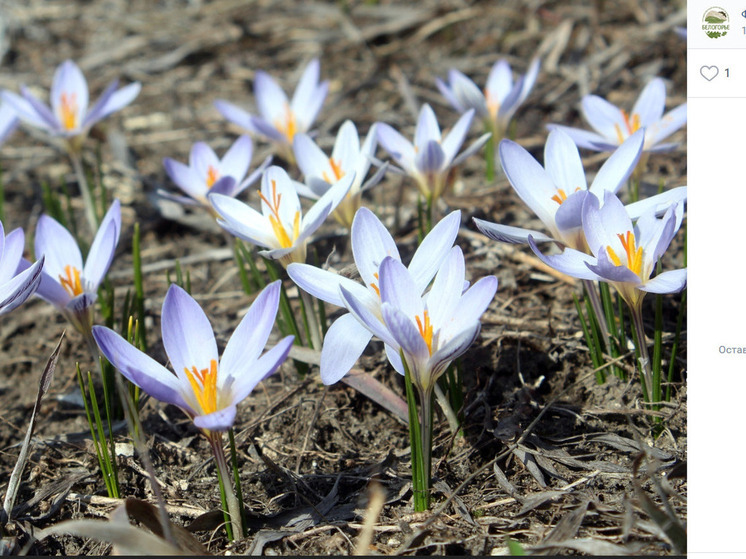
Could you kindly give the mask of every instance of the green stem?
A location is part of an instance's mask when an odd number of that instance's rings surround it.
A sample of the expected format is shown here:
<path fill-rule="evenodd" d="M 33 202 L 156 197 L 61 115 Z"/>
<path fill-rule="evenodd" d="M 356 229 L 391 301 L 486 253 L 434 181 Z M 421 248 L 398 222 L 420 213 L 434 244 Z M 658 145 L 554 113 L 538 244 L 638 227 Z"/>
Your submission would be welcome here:
<path fill-rule="evenodd" d="M 72 151 L 70 156 L 79 186 L 84 202 L 87 221 L 94 236 L 98 228 L 98 222 L 95 210 L 95 205 L 82 164 L 82 159 L 79 152 Z"/>
<path fill-rule="evenodd" d="M 639 353 L 639 368 L 643 391 L 643 395 L 646 402 L 652 403 L 654 395 L 653 386 L 653 375 L 647 346 L 645 338 L 641 300 L 636 306 L 629 305 L 636 342 L 637 349 Z"/>
<path fill-rule="evenodd" d="M 206 433 L 212 449 L 215 460 L 221 487 L 221 491 L 226 503 L 232 531 L 228 536 L 232 538 L 243 539 L 244 535 L 241 522 L 241 517 L 239 503 L 234 493 L 231 489 L 231 477 L 222 444 L 222 435 L 218 432 L 207 431 Z"/>
<path fill-rule="evenodd" d="M 322 339 L 320 327 L 317 317 L 314 311 L 314 301 L 312 296 L 304 290 L 299 288 L 303 304 L 307 324 L 310 335 L 310 339 L 313 349 L 321 351 Z"/>

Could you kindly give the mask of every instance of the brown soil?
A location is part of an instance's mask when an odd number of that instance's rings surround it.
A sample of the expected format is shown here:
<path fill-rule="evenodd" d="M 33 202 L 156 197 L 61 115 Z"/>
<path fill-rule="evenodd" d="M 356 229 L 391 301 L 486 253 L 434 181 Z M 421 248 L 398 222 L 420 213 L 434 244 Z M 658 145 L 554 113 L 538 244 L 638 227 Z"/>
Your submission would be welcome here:
<path fill-rule="evenodd" d="M 507 537 L 538 554 L 677 554 L 662 522 L 668 514 L 686 523 L 686 330 L 683 334 L 670 403 L 661 410 L 665 431 L 656 438 L 653 414 L 643 408 L 632 355 L 622 361 L 630 380 L 596 385 L 572 300 L 580 286 L 548 273 L 529 250 L 496 244 L 476 232 L 471 217 L 541 228 L 503 177 L 488 185 L 482 157 L 470 157 L 446 205 L 462 210 L 461 245 L 471 279 L 496 273 L 501 286 L 484 318 L 481 336 L 462 360 L 465 399 L 463 436 L 453 437 L 443 416 L 435 414 L 433 512 L 413 514 L 407 425 L 343 383 L 325 389 L 315 369 L 301 379 L 290 363 L 263 383 L 240 407 L 235 431 L 245 503 L 252 513 L 248 537 L 232 544 L 208 517 L 194 536 L 213 554 L 257 553 L 291 555 L 351 554 L 356 550 L 371 497 L 379 487 L 386 494 L 367 553 L 428 555 L 507 554 Z M 291 92 L 303 63 L 317 55 L 332 88 L 317 122 L 319 143 L 328 147 L 341 122 L 351 118 L 364 133 L 374 121 L 386 121 L 411 136 L 417 105 L 428 101 L 448 126 L 457 118 L 433 84 L 455 66 L 481 83 L 499 55 L 523 73 L 534 54 L 544 59 L 537 85 L 517 117 L 515 137 L 541 161 L 548 122 L 583 126 L 578 111 L 580 96 L 592 92 L 630 109 L 642 86 L 655 74 L 668 80 L 669 109 L 685 99 L 685 44 L 672 29 L 685 23 L 685 11 L 675 2 L 506 2 L 454 0 L 418 2 L 164 1 L 29 1 L 5 10 L 7 30 L 0 87 L 16 91 L 23 82 L 46 96 L 55 67 L 68 57 L 81 64 L 94 98 L 113 78 L 144 83 L 136 103 L 101 124 L 89 140 L 88 164 L 100 147 L 104 186 L 123 203 L 123 233 L 111 273 L 119 308 L 132 283 L 133 223 L 141 225 L 148 337 L 152 357 L 166 362 L 159 335 L 161 305 L 177 259 L 191 276 L 192 292 L 211 318 L 222 346 L 251 300 L 242 290 L 228 240 L 208 216 L 157 202 L 155 188 L 172 188 L 161 164 L 165 156 L 185 161 L 192 143 L 203 139 L 221 155 L 239 133 L 214 110 L 213 101 L 222 97 L 253 111 L 252 80 L 256 69 L 266 69 Z M 92 365 L 81 335 L 68 329 L 50 392 L 44 400 L 12 521 L 4 528 L 4 550 L 39 555 L 93 555 L 110 553 L 109 544 L 66 535 L 34 542 L 29 534 L 70 518 L 105 518 L 118 503 L 107 498 L 82 411 L 57 399 L 73 388 L 76 360 L 85 368 Z M 66 323 L 51 306 L 35 299 L 3 318 L 0 342 L 4 358 L 0 370 L 0 492 L 4 493 L 35 402 L 39 376 Z M 221 504 L 209 444 L 179 410 L 151 400 L 140 411 L 147 445 L 174 524 L 186 525 Z M 1 149 L 7 230 L 22 225 L 29 241 L 42 208 L 42 184 L 66 184 L 85 230 L 75 179 L 67 159 L 38 133 L 17 132 Z M 368 203 L 393 231 L 406 261 L 417 241 L 414 185 L 392 175 L 372 191 Z M 651 158 L 644 181 L 652 189 L 686 184 L 685 132 L 673 136 L 683 147 Z M 136 456 L 119 456 L 122 495 L 156 502 L 142 462 Z M 351 262 L 344 232 L 329 224 L 313 243 L 319 256 L 340 270 Z M 373 344 L 357 365 L 402 395 L 403 380 L 388 366 L 380 344 Z M 681 297 L 664 296 L 664 357 L 667 365 Z M 666 266 L 681 265 L 682 241 L 678 238 Z M 587 169 L 596 170 L 606 156 L 584 153 Z M 260 140 L 255 143 L 255 165 L 271 152 Z M 652 334 L 652 298 L 646 309 Z M 130 441 L 124 428 L 116 440 Z"/>

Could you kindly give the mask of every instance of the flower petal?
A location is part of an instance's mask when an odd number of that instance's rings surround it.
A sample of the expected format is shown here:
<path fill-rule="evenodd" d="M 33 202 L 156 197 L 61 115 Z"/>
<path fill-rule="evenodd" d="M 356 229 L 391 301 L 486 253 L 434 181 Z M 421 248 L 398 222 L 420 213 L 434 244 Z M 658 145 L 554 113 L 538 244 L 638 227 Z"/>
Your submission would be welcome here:
<path fill-rule="evenodd" d="M 645 87 L 642 91 L 632 110 L 632 115 L 638 115 L 641 127 L 646 127 L 660 120 L 663 115 L 665 106 L 666 90 L 664 81 L 659 78 L 654 78 Z"/>
<path fill-rule="evenodd" d="M 56 70 L 54 75 L 50 94 L 52 110 L 58 122 L 64 125 L 63 105 L 67 106 L 74 113 L 74 125 L 72 130 L 81 129 L 89 102 L 89 95 L 87 82 L 78 66 L 72 60 L 65 60 Z"/>
<path fill-rule="evenodd" d="M 44 272 L 56 281 L 59 276 L 66 276 L 65 267 L 69 265 L 81 271 L 83 268 L 82 255 L 75 239 L 65 228 L 50 216 L 42 215 L 37 222 L 35 241 L 35 254 L 37 259 L 45 255 Z"/>
<path fill-rule="evenodd" d="M 243 128 L 252 133 L 257 133 L 257 131 L 253 124 L 252 115 L 243 109 L 234 104 L 224 100 L 216 100 L 214 103 L 215 108 L 219 111 L 221 115 L 229 121 Z"/>
<path fill-rule="evenodd" d="M 8 281 L 0 285 L 0 315 L 5 314 L 16 308 L 21 304 L 36 291 L 43 276 L 42 271 L 44 263 L 43 257 L 25 270 L 20 272 Z"/>
<path fill-rule="evenodd" d="M 170 158 L 164 158 L 163 162 L 164 168 L 171 179 L 177 186 L 191 197 L 196 199 L 204 197 L 206 193 L 206 185 L 203 178 L 198 176 L 194 170 L 186 165 Z"/>
<path fill-rule="evenodd" d="M 259 112 L 264 120 L 270 123 L 274 123 L 277 119 L 284 119 L 286 111 L 290 110 L 288 99 L 285 93 L 282 89 L 270 75 L 260 70 L 256 72 L 254 82 L 254 92 L 257 105 Z"/>
<path fill-rule="evenodd" d="M 589 255 L 571 248 L 566 248 L 561 254 L 551 255 L 546 255 L 539 250 L 533 238 L 529 235 L 528 242 L 530 247 L 540 260 L 555 269 L 566 274 L 580 279 L 597 280 L 601 278 L 589 269 L 587 264 L 596 264 L 596 259 Z"/>
<path fill-rule="evenodd" d="M 554 239 L 540 232 L 528 229 L 498 224 L 475 218 L 473 220 L 478 229 L 485 235 L 496 241 L 514 244 L 527 244 L 529 235 L 533 236 L 535 242 L 542 242 L 553 241 Z"/>
<path fill-rule="evenodd" d="M 424 308 L 419 289 L 405 266 L 399 261 L 388 256 L 382 262 L 379 270 L 380 278 L 379 285 L 380 289 L 381 303 L 389 303 L 410 317 L 422 316 Z"/>
<path fill-rule="evenodd" d="M 417 249 L 408 267 L 410 274 L 418 288 L 421 295 L 436 273 L 442 262 L 453 246 L 461 224 L 461 210 L 454 210 L 436 224 Z"/>
<path fill-rule="evenodd" d="M 551 198 L 557 194 L 556 187 L 550 176 L 540 164 L 521 146 L 510 140 L 502 140 L 499 145 L 499 153 L 501 162 L 506 175 L 517 194 L 534 212 L 550 231 L 555 232 L 554 216 L 556 212 L 556 203 Z"/>
<path fill-rule="evenodd" d="M 85 289 L 95 291 L 110 267 L 119 239 L 121 227 L 120 201 L 116 198 L 102 221 L 89 251 L 83 271 L 83 275 L 87 284 Z"/>
<path fill-rule="evenodd" d="M 198 415 L 194 416 L 193 420 L 196 427 L 210 431 L 217 432 L 227 431 L 234 425 L 237 409 L 235 405 L 230 405 L 207 415 Z"/>
<path fill-rule="evenodd" d="M 390 256 L 400 260 L 399 251 L 391 235 L 373 212 L 362 206 L 356 213 L 351 228 L 351 245 L 356 266 L 365 285 L 378 284 L 378 268 L 385 257 Z"/>
<path fill-rule="evenodd" d="M 236 404 L 246 398 L 260 382 L 278 370 L 278 369 L 287 358 L 294 341 L 294 336 L 287 336 L 282 339 L 273 347 L 261 356 L 256 362 L 243 364 L 243 371 L 236 370 L 236 374 L 232 375 L 233 383 L 231 388 L 233 404 Z M 251 366 L 250 370 L 245 370 L 249 364 Z"/>
<path fill-rule="evenodd" d="M 226 379 L 230 377 L 239 378 L 244 370 L 255 362 L 263 351 L 273 327 L 279 305 L 281 281 L 278 280 L 269 284 L 260 292 L 231 336 L 224 350 L 220 363 L 219 373 L 222 379 Z"/>
<path fill-rule="evenodd" d="M 321 352 L 320 371 L 322 382 L 326 385 L 334 384 L 342 378 L 354 365 L 367 346 L 372 336 L 371 332 L 351 314 L 347 313 L 335 320 L 328 330 L 325 337 Z"/>
<path fill-rule="evenodd" d="M 246 135 L 242 135 L 233 143 L 220 161 L 220 167 L 223 174 L 234 178 L 238 184 L 246 175 L 250 166 L 253 152 L 253 144 L 251 138 Z"/>
<path fill-rule="evenodd" d="M 637 288 L 643 291 L 663 294 L 668 293 L 675 293 L 679 292 L 686 287 L 687 281 L 687 268 L 682 269 L 672 270 L 662 273 L 649 280 Z"/>
<path fill-rule="evenodd" d="M 93 336 L 99 348 L 106 359 L 130 381 L 158 400 L 178 406 L 187 410 L 191 410 L 181 394 L 183 387 L 176 376 L 147 355 L 137 349 L 112 330 L 102 326 L 93 326 Z"/>
<path fill-rule="evenodd" d="M 199 370 L 209 368 L 212 360 L 218 361 L 218 352 L 213 330 L 207 317 L 199 305 L 187 292 L 173 283 L 169 288 L 163 303 L 161 322 L 162 337 L 165 350 L 177 375 L 183 378 L 185 368 L 189 370 L 195 367 Z"/>
<path fill-rule="evenodd" d="M 141 84 L 137 81 L 114 92 L 107 98 L 102 98 L 99 104 L 94 107 L 95 111 L 92 110 L 90 114 L 86 116 L 84 127 L 90 127 L 100 120 L 113 113 L 122 109 L 132 103 L 139 94 L 141 89 Z"/>
<path fill-rule="evenodd" d="M 577 189 L 586 190 L 587 186 L 585 172 L 578 149 L 571 137 L 561 130 L 557 129 L 549 133 L 545 147 L 545 159 L 544 166 L 555 186 L 563 190 L 568 196 Z"/>
<path fill-rule="evenodd" d="M 616 193 L 627 180 L 634 170 L 642 152 L 646 132 L 642 128 L 630 136 L 615 150 L 599 170 L 589 189 L 596 196 L 601 197 L 604 191 Z"/>

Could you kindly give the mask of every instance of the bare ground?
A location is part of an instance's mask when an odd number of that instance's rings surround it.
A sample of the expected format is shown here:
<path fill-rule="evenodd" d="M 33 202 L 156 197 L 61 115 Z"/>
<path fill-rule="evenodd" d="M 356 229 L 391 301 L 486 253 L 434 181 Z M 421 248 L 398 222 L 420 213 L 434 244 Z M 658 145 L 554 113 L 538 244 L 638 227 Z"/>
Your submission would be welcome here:
<path fill-rule="evenodd" d="M 665 431 L 655 439 L 651 414 L 643 408 L 637 380 L 595 383 L 571 298 L 579 286 L 542 268 L 529 250 L 494 244 L 475 231 L 471 217 L 539 228 L 503 177 L 489 185 L 484 179 L 484 160 L 469 158 L 447 206 L 462 209 L 461 244 L 472 279 L 495 273 L 501 283 L 476 344 L 462 360 L 466 398 L 463 437 L 452 437 L 444 418 L 436 416 L 433 513 L 413 514 L 407 426 L 347 385 L 322 386 L 315 371 L 301 379 L 290 364 L 262 384 L 240 407 L 236 429 L 243 493 L 252 515 L 248 537 L 232 544 L 208 521 L 193 533 L 211 554 L 256 553 L 292 555 L 353 554 L 367 517 L 376 519 L 369 553 L 435 555 L 507 554 L 507 536 L 537 554 L 676 554 L 655 511 L 686 521 L 686 331 L 677 364 L 671 404 L 662 409 Z M 253 110 L 251 82 L 257 68 L 273 73 L 289 91 L 297 81 L 300 67 L 313 56 L 321 57 L 323 78 L 331 80 L 330 94 L 317 122 L 319 143 L 329 146 L 339 125 L 350 117 L 364 133 L 375 120 L 412 132 L 418 103 L 431 102 L 443 123 L 452 124 L 456 116 L 435 89 L 433 80 L 455 66 L 482 84 L 496 57 L 504 56 L 522 73 L 534 54 L 544 59 L 539 81 L 517 118 L 516 139 L 541 160 L 548 122 L 583 126 L 577 109 L 581 95 L 594 92 L 629 108 L 647 79 L 658 74 L 668 80 L 669 108 L 685 98 L 685 44 L 672 30 L 685 22 L 684 6 L 674 2 L 478 2 L 429 0 L 415 4 L 387 2 L 192 1 L 30 1 L 21 6 L 2 3 L 7 40 L 0 86 L 16 91 L 22 82 L 46 95 L 54 68 L 67 57 L 77 61 L 89 79 L 93 97 L 113 78 L 144 83 L 136 103 L 95 130 L 89 148 L 100 146 L 104 186 L 123 203 L 123 235 L 111 274 L 119 302 L 132 284 L 132 226 L 141 224 L 150 353 L 165 363 L 159 338 L 160 308 L 176 258 L 190 274 L 193 293 L 211 318 L 222 346 L 251 300 L 243 293 L 227 239 L 205 215 L 160 204 L 153 195 L 157 187 L 172 188 L 161 165 L 164 156 L 185 160 L 192 142 L 206 140 L 221 154 L 239 132 L 219 115 L 211 103 L 221 97 Z M 69 330 L 50 392 L 44 403 L 13 519 L 4 531 L 6 553 L 23 550 L 33 532 L 69 518 L 104 518 L 117 504 L 106 496 L 82 411 L 57 400 L 73 386 L 75 362 L 92 366 L 81 336 Z M 0 370 L 0 491 L 14 466 L 35 398 L 38 378 L 66 323 L 43 301 L 32 301 L 3 319 L 0 341 L 4 357 Z M 141 415 L 157 476 L 174 522 L 186 526 L 221 503 L 208 444 L 181 411 L 149 400 Z M 23 225 L 29 239 L 42 209 L 41 184 L 77 186 L 66 158 L 36 133 L 16 133 L 0 152 L 6 194 L 5 229 Z M 414 188 L 404 180 L 392 176 L 374 189 L 368 203 L 395 233 L 405 259 L 415 248 Z M 651 159 L 644 181 L 652 189 L 686 184 L 685 147 Z M 55 537 L 32 543 L 27 552 L 38 555 L 93 555 L 110 552 L 110 545 L 73 537 Z M 139 458 L 119 456 L 123 495 L 156 502 Z M 317 254 L 340 269 L 351 261 L 344 232 L 329 225 L 318 235 Z M 404 386 L 375 344 L 357 365 L 401 394 Z M 680 299 L 665 297 L 665 352 L 669 351 Z M 378 487 L 385 493 L 380 513 L 366 512 Z M 596 169 L 604 157 L 586 153 L 586 168 Z M 270 149 L 258 141 L 253 161 L 262 161 Z M 681 240 L 677 250 L 668 265 L 681 263 Z M 632 380 L 633 358 L 627 355 L 625 365 Z"/>

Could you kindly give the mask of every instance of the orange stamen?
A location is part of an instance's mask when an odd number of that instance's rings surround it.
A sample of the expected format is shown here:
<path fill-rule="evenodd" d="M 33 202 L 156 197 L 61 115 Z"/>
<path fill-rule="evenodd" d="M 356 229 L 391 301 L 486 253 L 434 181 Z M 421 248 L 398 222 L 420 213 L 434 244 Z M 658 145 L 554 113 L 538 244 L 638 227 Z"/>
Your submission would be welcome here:
<path fill-rule="evenodd" d="M 380 300 L 380 292 L 379 288 L 375 282 L 373 282 L 369 284 L 373 289 L 376 293 Z M 374 276 L 378 281 L 379 279 L 378 273 L 374 273 Z"/>
<path fill-rule="evenodd" d="M 558 205 L 562 205 L 562 204 L 566 199 L 567 201 L 567 195 L 563 189 L 557 189 L 557 194 L 551 197 L 551 201 L 552 200 L 558 203 Z M 574 192 L 578 192 L 582 188 L 578 187 L 577 186 Z"/>
<path fill-rule="evenodd" d="M 284 119 L 281 118 L 274 121 L 275 128 L 286 136 L 288 143 L 292 143 L 294 137 L 297 131 L 297 125 L 295 115 L 290 107 L 286 102 L 285 107 L 285 112 Z"/>
<path fill-rule="evenodd" d="M 642 271 L 643 255 L 643 247 L 637 247 L 635 237 L 633 232 L 627 231 L 626 235 L 621 233 L 617 235 L 621 242 L 624 249 L 627 261 L 626 266 L 639 277 Z M 623 265 L 621 260 L 610 246 L 607 246 L 607 251 L 611 260 L 615 266 L 619 266 Z"/>
<path fill-rule="evenodd" d="M 77 124 L 77 116 L 78 108 L 75 93 L 70 94 L 62 93 L 60 99 L 60 104 L 61 118 L 63 126 L 66 130 L 71 130 L 75 128 Z"/>
<path fill-rule="evenodd" d="M 345 173 L 341 166 L 341 161 L 336 161 L 332 158 L 329 158 L 329 163 L 333 173 L 334 177 L 332 180 L 326 172 L 325 170 L 322 174 L 322 178 L 328 183 L 332 183 L 338 181 L 344 177 Z"/>
<path fill-rule="evenodd" d="M 280 244 L 281 248 L 290 248 L 293 244 L 293 240 L 299 236 L 300 218 L 300 212 L 296 211 L 293 223 L 293 236 L 291 240 L 283 224 L 279 215 L 279 209 L 282 195 L 277 193 L 276 188 L 276 181 L 272 180 L 272 203 L 267 199 L 260 190 L 259 193 L 261 200 L 265 203 L 272 213 L 269 217 L 274 233 Z"/>
<path fill-rule="evenodd" d="M 211 165 L 208 166 L 206 182 L 208 189 L 211 188 L 220 177 L 219 171 Z"/>
<path fill-rule="evenodd" d="M 421 335 L 425 342 L 428 348 L 430 355 L 432 355 L 432 349 L 433 327 L 430 322 L 429 315 L 426 309 L 423 314 L 423 320 L 421 321 L 419 316 L 415 317 L 420 335 Z"/>
<path fill-rule="evenodd" d="M 192 367 L 191 371 L 185 367 L 184 371 L 191 386 L 203 414 L 209 414 L 217 411 L 217 361 L 212 359 L 209 368 L 198 370 L 196 366 Z"/>
<path fill-rule="evenodd" d="M 614 126 L 619 144 L 623 143 L 624 140 L 635 132 L 640 128 L 640 119 L 639 114 L 635 113 L 630 116 L 626 112 L 621 110 L 626 130 L 626 136 L 624 133 L 618 123 L 614 125 Z"/>
<path fill-rule="evenodd" d="M 563 189 L 558 189 L 557 194 L 551 197 L 552 200 L 556 202 L 560 205 L 567 199 L 567 195 L 564 191 Z"/>
<path fill-rule="evenodd" d="M 65 266 L 66 277 L 59 275 L 59 281 L 62 286 L 71 297 L 75 297 L 83 293 L 83 289 L 80 277 L 82 271 L 70 265 Z"/>

